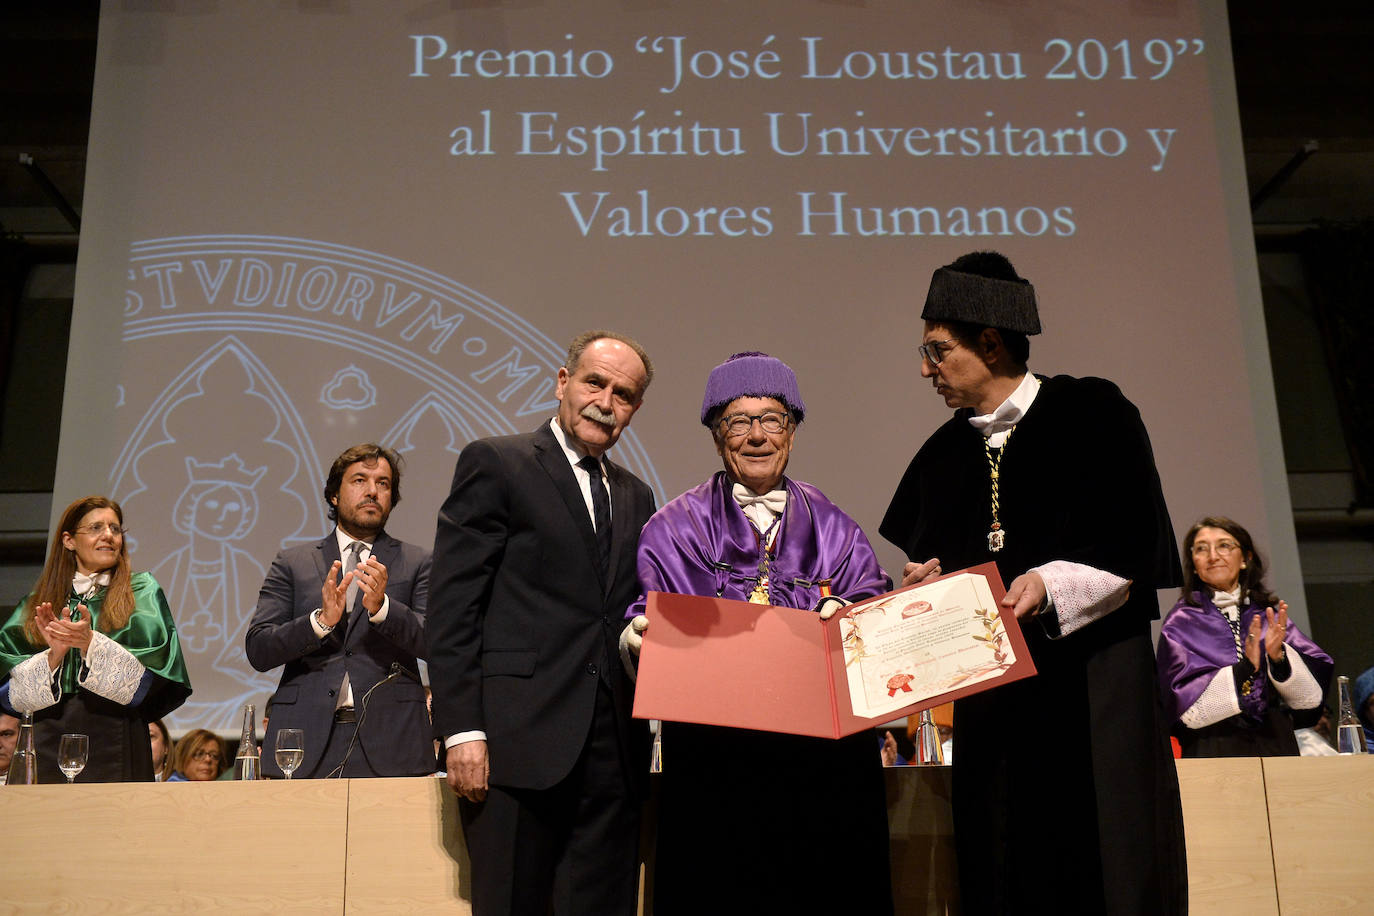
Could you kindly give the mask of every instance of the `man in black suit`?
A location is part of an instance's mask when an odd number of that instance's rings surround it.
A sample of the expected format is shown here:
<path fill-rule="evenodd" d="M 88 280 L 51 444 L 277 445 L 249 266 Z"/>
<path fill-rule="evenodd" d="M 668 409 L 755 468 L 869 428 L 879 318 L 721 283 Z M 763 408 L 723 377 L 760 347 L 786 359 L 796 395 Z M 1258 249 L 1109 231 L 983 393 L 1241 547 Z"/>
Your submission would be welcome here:
<path fill-rule="evenodd" d="M 424 695 L 416 659 L 425 655 L 424 626 L 431 563 L 429 552 L 385 534 L 384 528 L 392 508 L 400 501 L 401 461 L 392 451 L 368 442 L 346 450 L 333 462 L 323 493 L 336 529 L 319 542 L 286 549 L 277 555 L 264 582 L 245 641 L 248 660 L 259 672 L 285 665 L 275 694 L 263 747 L 263 773 L 275 777 L 282 775 L 274 760 L 277 733 L 283 728 L 304 728 L 305 758 L 295 775 L 310 777 L 409 776 L 433 773 L 435 761 Z"/>
<path fill-rule="evenodd" d="M 557 378 L 558 415 L 532 433 L 471 442 L 458 459 L 450 495 L 439 512 L 435 548 L 433 612 L 427 623 L 435 731 L 445 740 L 448 782 L 456 793 L 472 865 L 473 909 L 478 916 L 503 913 L 555 914 L 632 914 L 636 905 L 639 786 L 648 767 L 647 730 L 630 725 L 631 685 L 623 672 L 617 646 L 626 608 L 637 597 L 636 548 L 639 531 L 655 508 L 646 484 L 604 457 L 636 412 L 652 376 L 652 365 L 639 344 L 614 332 L 596 331 L 575 338 Z"/>

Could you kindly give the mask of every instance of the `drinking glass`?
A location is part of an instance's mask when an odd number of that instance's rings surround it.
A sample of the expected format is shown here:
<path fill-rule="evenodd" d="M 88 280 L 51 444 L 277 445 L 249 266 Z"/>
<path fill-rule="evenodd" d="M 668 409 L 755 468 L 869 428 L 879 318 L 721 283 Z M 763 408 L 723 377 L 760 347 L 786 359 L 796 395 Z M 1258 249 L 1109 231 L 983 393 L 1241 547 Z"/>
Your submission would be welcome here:
<path fill-rule="evenodd" d="M 303 730 L 296 728 L 285 728 L 279 730 L 276 735 L 275 750 L 275 761 L 284 774 L 286 779 L 290 780 L 294 771 L 302 764 L 304 756 L 304 743 Z"/>
<path fill-rule="evenodd" d="M 82 772 L 87 763 L 89 742 L 88 736 L 83 734 L 63 734 L 60 739 L 58 755 L 58 761 L 59 769 L 66 775 L 68 783 L 74 782 L 75 776 Z"/>

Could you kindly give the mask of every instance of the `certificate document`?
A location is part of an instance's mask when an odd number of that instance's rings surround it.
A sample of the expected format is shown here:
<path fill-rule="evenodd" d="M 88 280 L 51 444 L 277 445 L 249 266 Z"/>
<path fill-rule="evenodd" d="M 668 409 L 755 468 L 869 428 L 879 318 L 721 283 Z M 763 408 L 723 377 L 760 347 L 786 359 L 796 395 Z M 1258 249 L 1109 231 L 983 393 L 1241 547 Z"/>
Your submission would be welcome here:
<path fill-rule="evenodd" d="M 889 718 L 934 704 L 927 701 L 937 697 L 939 702 L 1032 674 L 1035 670 L 1014 616 L 1008 611 L 1004 617 L 999 602 L 1002 590 L 995 571 L 981 567 L 944 576 L 930 583 L 912 586 L 849 606 L 841 612 L 840 631 L 849 699 L 854 715 L 866 718 Z"/>
<path fill-rule="evenodd" d="M 995 565 L 990 563 L 856 603 L 823 622 L 815 612 L 718 598 L 650 592 L 646 608 L 650 626 L 645 632 L 634 699 L 634 716 L 837 738 L 1036 673 L 1020 631 L 1010 613 L 1004 620 L 998 604 L 1004 593 Z"/>

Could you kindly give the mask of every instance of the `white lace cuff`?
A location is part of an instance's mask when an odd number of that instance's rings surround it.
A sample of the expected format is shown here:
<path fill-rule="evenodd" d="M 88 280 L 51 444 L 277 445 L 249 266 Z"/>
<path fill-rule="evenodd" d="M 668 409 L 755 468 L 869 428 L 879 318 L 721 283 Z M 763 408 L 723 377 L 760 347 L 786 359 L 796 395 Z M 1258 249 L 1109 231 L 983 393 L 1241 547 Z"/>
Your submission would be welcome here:
<path fill-rule="evenodd" d="M 129 705 L 135 697 L 145 670 L 141 663 L 126 649 L 99 632 L 93 632 L 90 646 L 85 656 L 82 674 L 79 679 L 80 685 L 90 691 L 121 705 Z"/>
<path fill-rule="evenodd" d="M 1084 564 L 1062 560 L 1055 560 L 1030 570 L 1038 573 L 1045 583 L 1049 601 L 1044 614 L 1052 609 L 1057 621 L 1060 636 L 1065 636 L 1121 607 L 1128 598 L 1131 582 L 1113 574 Z"/>
<path fill-rule="evenodd" d="M 1235 687 L 1235 675 L 1228 665 L 1218 670 L 1198 700 L 1180 716 L 1180 721 L 1186 726 L 1193 729 L 1200 729 L 1239 714 L 1241 710 Z"/>
<path fill-rule="evenodd" d="M 1285 646 L 1285 653 L 1291 669 L 1289 678 L 1285 681 L 1281 682 L 1274 678 L 1271 670 L 1270 679 L 1278 692 L 1290 708 L 1302 710 L 1313 709 L 1321 705 L 1323 694 L 1320 686 L 1310 671 L 1301 655 L 1291 646 Z"/>
<path fill-rule="evenodd" d="M 59 698 L 55 685 L 57 675 L 61 668 L 49 669 L 47 649 L 37 653 L 13 668 L 10 673 L 10 704 L 20 713 L 35 712 L 55 704 Z"/>

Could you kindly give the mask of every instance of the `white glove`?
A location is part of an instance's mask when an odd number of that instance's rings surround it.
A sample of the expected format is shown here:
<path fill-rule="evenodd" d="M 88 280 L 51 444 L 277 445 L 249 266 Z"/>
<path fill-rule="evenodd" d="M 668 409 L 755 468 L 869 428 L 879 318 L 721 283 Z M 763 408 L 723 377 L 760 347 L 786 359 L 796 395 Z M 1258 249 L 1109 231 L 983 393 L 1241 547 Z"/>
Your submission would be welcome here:
<path fill-rule="evenodd" d="M 642 635 L 649 625 L 648 617 L 640 615 L 631 619 L 620 635 L 619 640 L 619 651 L 625 672 L 632 680 L 636 679 L 638 658 L 642 648 L 643 639 Z"/>
<path fill-rule="evenodd" d="M 822 598 L 812 610 L 819 612 L 819 616 L 822 621 L 830 619 L 840 608 L 848 606 L 854 603 L 840 596 L 832 595 Z"/>

